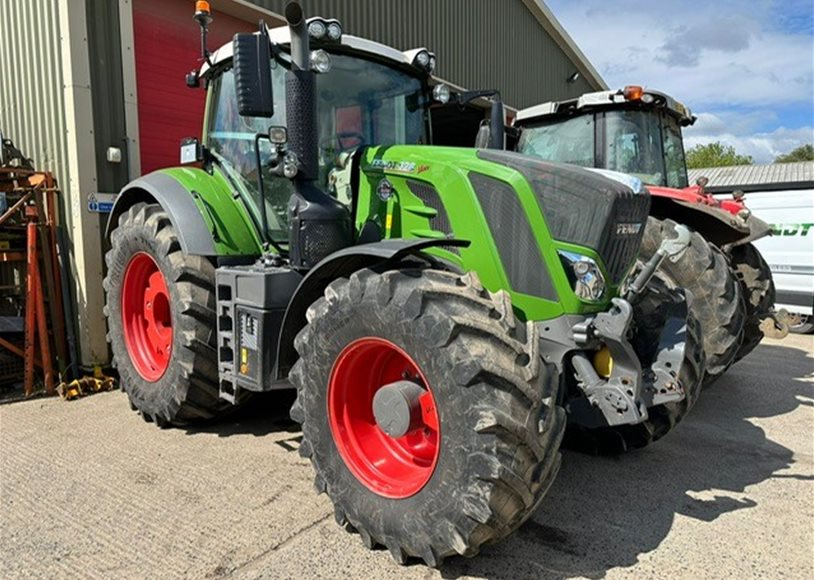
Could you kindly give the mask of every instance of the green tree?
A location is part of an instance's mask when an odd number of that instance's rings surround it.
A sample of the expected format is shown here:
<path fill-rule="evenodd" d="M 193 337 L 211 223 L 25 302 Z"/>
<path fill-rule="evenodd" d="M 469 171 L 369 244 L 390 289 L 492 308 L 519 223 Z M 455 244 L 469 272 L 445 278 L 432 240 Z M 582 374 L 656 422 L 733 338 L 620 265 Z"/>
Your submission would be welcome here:
<path fill-rule="evenodd" d="M 733 146 L 726 145 L 720 142 L 714 142 L 706 144 L 700 144 L 693 147 L 686 153 L 687 163 L 688 168 L 691 169 L 740 165 L 749 165 L 753 164 L 753 159 L 751 156 L 738 154 Z"/>
<path fill-rule="evenodd" d="M 798 147 L 788 153 L 779 155 L 775 159 L 775 163 L 787 163 L 805 161 L 814 161 L 814 145 L 810 144 L 806 144 Z"/>

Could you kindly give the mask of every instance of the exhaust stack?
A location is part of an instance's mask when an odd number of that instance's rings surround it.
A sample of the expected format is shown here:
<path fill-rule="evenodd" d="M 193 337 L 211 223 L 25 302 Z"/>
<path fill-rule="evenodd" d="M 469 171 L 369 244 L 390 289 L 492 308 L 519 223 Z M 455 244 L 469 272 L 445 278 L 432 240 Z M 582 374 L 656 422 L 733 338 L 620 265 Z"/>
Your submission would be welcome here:
<path fill-rule="evenodd" d="M 321 190 L 318 185 L 318 150 L 319 136 L 317 120 L 317 100 L 316 77 L 310 66 L 310 44 L 306 21 L 301 5 L 297 2 L 288 2 L 284 11 L 290 33 L 290 46 L 292 61 L 292 69 L 286 73 L 286 108 L 289 151 L 295 154 L 298 160 L 299 170 L 294 180 L 295 191 L 288 203 L 289 231 L 289 254 L 291 265 L 296 268 L 309 269 L 328 255 L 352 244 L 351 217 L 347 208 Z"/>

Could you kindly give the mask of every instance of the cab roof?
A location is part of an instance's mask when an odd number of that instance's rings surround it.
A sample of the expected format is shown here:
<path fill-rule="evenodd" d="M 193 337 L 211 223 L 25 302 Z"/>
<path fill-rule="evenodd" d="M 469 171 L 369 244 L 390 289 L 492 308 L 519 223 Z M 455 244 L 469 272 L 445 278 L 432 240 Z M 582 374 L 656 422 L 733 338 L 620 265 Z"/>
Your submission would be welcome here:
<path fill-rule="evenodd" d="M 340 41 L 329 44 L 314 43 L 313 47 L 317 48 L 333 46 L 340 46 L 347 47 L 357 52 L 366 53 L 379 58 L 383 58 L 421 70 L 413 65 L 413 60 L 417 52 L 426 49 L 418 48 L 405 51 L 400 51 L 390 46 L 366 39 L 347 34 L 343 34 Z M 233 42 L 227 42 L 210 55 L 210 64 L 205 62 L 200 71 L 201 77 L 205 77 L 211 69 L 224 62 L 233 58 Z M 287 25 L 271 28 L 267 27 L 269 34 L 270 41 L 275 44 L 288 47 L 290 43 L 290 30 Z"/>
<path fill-rule="evenodd" d="M 625 97 L 624 89 L 586 93 L 577 98 L 560 101 L 551 101 L 520 110 L 515 119 L 515 125 L 520 126 L 530 124 L 556 116 L 565 116 L 581 114 L 590 110 L 617 109 L 625 105 L 638 105 L 644 108 L 663 108 L 676 117 L 682 126 L 692 125 L 696 118 L 686 106 L 665 93 L 649 89 L 642 91 L 642 95 L 650 95 L 653 99 L 652 103 L 648 103 L 640 99 L 630 100 Z"/>

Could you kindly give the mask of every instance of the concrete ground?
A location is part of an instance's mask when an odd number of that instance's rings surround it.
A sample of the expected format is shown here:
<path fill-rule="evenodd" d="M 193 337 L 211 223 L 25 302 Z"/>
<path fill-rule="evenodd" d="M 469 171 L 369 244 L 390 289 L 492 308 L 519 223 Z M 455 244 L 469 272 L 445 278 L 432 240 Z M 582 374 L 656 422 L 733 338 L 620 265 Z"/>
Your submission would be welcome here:
<path fill-rule="evenodd" d="M 814 354 L 814 337 L 793 336 L 783 341 L 767 341 L 704 394 L 693 413 L 675 432 L 651 448 L 612 460 L 565 453 L 562 471 L 539 512 L 518 533 L 471 560 L 452 558 L 440 572 L 418 564 L 399 568 L 386 551 L 366 551 L 358 537 L 337 527 L 328 499 L 313 492 L 311 466 L 296 453 L 299 432 L 286 418 L 285 399 L 269 399 L 236 421 L 193 431 L 158 429 L 130 411 L 125 396 L 119 392 L 98 394 L 75 402 L 42 399 L 0 406 L 0 473 L 2 484 L 0 575 L 4 578 L 181 578 L 506 578 L 814 578 Z"/>

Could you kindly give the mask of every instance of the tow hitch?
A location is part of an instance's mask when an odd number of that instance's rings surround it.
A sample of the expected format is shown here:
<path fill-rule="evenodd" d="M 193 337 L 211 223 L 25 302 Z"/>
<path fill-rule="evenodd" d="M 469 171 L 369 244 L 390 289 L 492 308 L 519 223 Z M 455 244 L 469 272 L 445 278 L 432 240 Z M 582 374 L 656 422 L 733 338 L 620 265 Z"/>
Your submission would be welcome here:
<path fill-rule="evenodd" d="M 572 326 L 572 335 L 577 346 L 587 350 L 603 346 L 610 361 L 606 376 L 600 376 L 594 364 L 583 350 L 575 352 L 570 359 L 578 378 L 578 386 L 584 394 L 587 403 L 593 410 L 572 404 L 572 419 L 585 426 L 590 426 L 598 420 L 596 410 L 600 411 L 604 421 L 610 426 L 636 424 L 647 420 L 650 407 L 681 401 L 686 393 L 676 377 L 683 361 L 687 329 L 688 304 L 683 292 L 663 292 L 661 303 L 664 323 L 661 329 L 651 364 L 644 369 L 628 337 L 633 315 L 633 305 L 639 298 L 644 288 L 649 285 L 664 259 L 679 260 L 690 243 L 690 232 L 685 226 L 678 226 L 676 238 L 664 240 L 658 250 L 637 275 L 625 297 L 613 299 L 611 309 Z"/>

